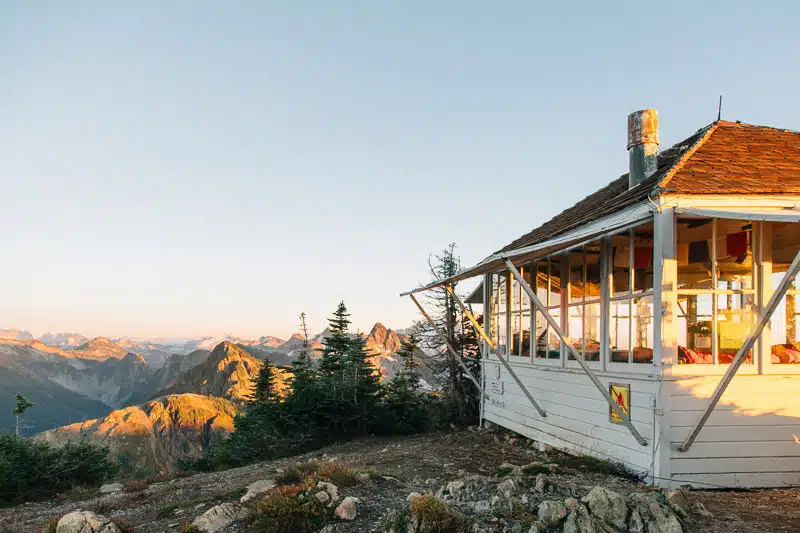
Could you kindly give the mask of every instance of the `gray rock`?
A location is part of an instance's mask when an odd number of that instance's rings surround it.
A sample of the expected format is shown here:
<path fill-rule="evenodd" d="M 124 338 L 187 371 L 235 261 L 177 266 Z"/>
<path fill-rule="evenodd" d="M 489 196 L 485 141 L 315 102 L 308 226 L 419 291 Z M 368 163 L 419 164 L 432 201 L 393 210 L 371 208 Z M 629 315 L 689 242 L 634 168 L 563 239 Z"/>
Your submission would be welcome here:
<path fill-rule="evenodd" d="M 535 486 L 534 487 L 534 492 L 538 494 L 544 494 L 546 489 L 549 484 L 549 479 L 542 472 L 536 476 Z"/>
<path fill-rule="evenodd" d="M 316 500 L 323 504 L 327 504 L 331 501 L 331 497 L 330 496 L 327 492 L 323 490 L 315 494 L 315 496 Z"/>
<path fill-rule="evenodd" d="M 194 520 L 192 524 L 200 530 L 206 533 L 214 533 L 224 528 L 235 521 L 246 519 L 249 515 L 248 509 L 239 505 L 231 503 L 223 503 L 208 510 Z"/>
<path fill-rule="evenodd" d="M 56 533 L 121 533 L 119 527 L 106 517 L 87 511 L 75 511 L 65 515 L 59 519 L 56 529 Z"/>
<path fill-rule="evenodd" d="M 543 502 L 539 505 L 537 514 L 539 523 L 545 530 L 557 525 L 568 516 L 568 512 L 566 505 L 559 501 L 553 501 L 549 500 Z"/>
<path fill-rule="evenodd" d="M 615 492 L 600 486 L 595 486 L 582 501 L 587 504 L 592 514 L 600 520 L 619 529 L 624 529 L 626 525 L 628 513 L 628 508 L 624 497 Z"/>
<path fill-rule="evenodd" d="M 121 483 L 108 483 L 110 484 L 105 484 L 100 487 L 99 492 L 105 494 L 112 493 L 116 493 L 122 491 L 124 487 Z"/>
<path fill-rule="evenodd" d="M 523 475 L 523 471 L 522 467 L 511 463 L 506 462 L 500 465 L 497 469 L 507 470 L 511 470 L 511 474 L 519 476 L 519 475 Z"/>
<path fill-rule="evenodd" d="M 240 502 L 244 503 L 258 496 L 267 492 L 271 489 L 276 486 L 276 482 L 270 478 L 266 480 L 258 480 L 248 485 L 246 493 L 241 497 Z"/>
<path fill-rule="evenodd" d="M 630 514 L 628 525 L 628 531 L 631 533 L 645 533 L 644 524 L 643 520 L 640 513 L 637 509 L 633 509 Z"/>
<path fill-rule="evenodd" d="M 446 486 L 446 491 L 451 497 L 456 497 L 460 491 L 464 488 L 465 484 L 464 480 L 455 480 L 450 482 Z"/>
<path fill-rule="evenodd" d="M 332 483 L 320 481 L 317 485 L 317 488 L 323 489 L 330 497 L 330 503 L 327 505 L 330 507 L 334 505 L 339 499 L 338 487 Z"/>
<path fill-rule="evenodd" d="M 341 520 L 350 521 L 355 520 L 357 513 L 357 508 L 356 504 L 359 502 L 358 498 L 350 497 L 344 498 L 334 511 L 335 516 Z"/>
<path fill-rule="evenodd" d="M 519 484 L 513 478 L 508 478 L 498 484 L 497 489 L 498 492 L 505 495 L 513 494 L 519 488 Z"/>
<path fill-rule="evenodd" d="M 687 510 L 689 506 L 684 494 L 681 490 L 675 489 L 667 489 L 664 493 L 666 499 L 671 509 L 679 516 L 683 518 L 687 518 L 688 514 Z"/>
<path fill-rule="evenodd" d="M 491 508 L 491 503 L 487 500 L 479 500 L 481 501 L 472 502 L 471 508 L 473 509 L 474 513 L 479 514 L 485 514 L 490 512 Z"/>
<path fill-rule="evenodd" d="M 681 524 L 677 517 L 670 511 L 668 507 L 660 505 L 657 503 L 652 503 L 649 508 L 650 513 L 650 517 L 647 523 L 647 533 L 683 533 L 683 529 Z"/>

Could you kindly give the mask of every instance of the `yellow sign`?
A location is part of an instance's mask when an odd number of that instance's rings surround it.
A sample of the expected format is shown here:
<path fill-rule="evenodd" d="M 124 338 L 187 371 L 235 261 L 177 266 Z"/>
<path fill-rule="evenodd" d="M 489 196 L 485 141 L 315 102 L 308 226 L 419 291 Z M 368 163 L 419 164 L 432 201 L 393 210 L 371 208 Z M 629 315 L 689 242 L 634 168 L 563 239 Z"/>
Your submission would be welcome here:
<path fill-rule="evenodd" d="M 609 391 L 612 398 L 616 404 L 624 413 L 630 417 L 630 385 L 626 384 L 609 383 Z M 609 406 L 610 420 L 613 423 L 623 423 L 621 418 L 618 415 L 614 409 Z"/>

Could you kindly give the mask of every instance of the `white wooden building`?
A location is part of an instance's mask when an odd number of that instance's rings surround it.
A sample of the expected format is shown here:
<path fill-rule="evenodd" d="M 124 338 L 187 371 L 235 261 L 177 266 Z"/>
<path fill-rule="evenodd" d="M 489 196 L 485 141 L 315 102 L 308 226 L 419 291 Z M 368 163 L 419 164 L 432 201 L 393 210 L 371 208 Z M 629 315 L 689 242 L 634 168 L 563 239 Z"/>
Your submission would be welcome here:
<path fill-rule="evenodd" d="M 632 113 L 628 119 L 629 172 L 532 231 L 454 277 L 403 294 L 408 295 L 473 277 L 482 277 L 481 285 L 463 304 L 491 320 L 474 317 L 483 337 L 482 416 L 489 421 L 560 449 L 621 462 L 659 486 L 752 487 L 800 485 L 800 309 L 794 278 L 800 265 L 800 132 L 718 120 L 670 148 L 658 151 L 658 117 L 654 109 Z"/>

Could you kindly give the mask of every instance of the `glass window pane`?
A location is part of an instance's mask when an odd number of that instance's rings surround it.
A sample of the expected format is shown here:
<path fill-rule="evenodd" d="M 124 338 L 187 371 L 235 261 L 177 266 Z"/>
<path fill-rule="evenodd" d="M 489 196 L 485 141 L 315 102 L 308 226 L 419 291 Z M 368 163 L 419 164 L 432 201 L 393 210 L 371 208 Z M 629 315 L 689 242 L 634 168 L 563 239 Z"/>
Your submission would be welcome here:
<path fill-rule="evenodd" d="M 712 247 L 713 229 L 712 219 L 678 219 L 677 230 L 678 287 L 680 289 L 713 289 L 712 282 L 711 251 Z"/>
<path fill-rule="evenodd" d="M 783 298 L 771 319 L 771 364 L 800 364 L 800 328 L 798 328 L 798 312 L 800 312 L 800 302 L 797 294 L 790 293 Z M 800 224 L 794 223 L 772 223 L 764 229 L 772 232 L 772 290 L 776 289 L 784 277 L 792 260 L 800 247 Z M 798 285 L 796 280 L 791 289 L 795 291 Z"/>
<path fill-rule="evenodd" d="M 561 341 L 557 334 L 553 330 L 552 328 L 548 328 L 548 338 L 547 347 L 548 359 L 560 359 L 561 345 Z M 560 308 L 550 308 L 550 313 L 556 322 L 560 323 Z"/>
<path fill-rule="evenodd" d="M 631 251 L 629 233 L 614 235 L 611 239 L 612 247 L 612 286 L 611 293 L 615 296 L 630 293 L 630 259 Z"/>
<path fill-rule="evenodd" d="M 723 364 L 730 364 L 738 351 L 744 343 L 752 329 L 754 324 L 753 295 L 745 294 L 721 294 L 717 296 L 718 302 L 717 330 L 718 348 L 718 363 Z M 752 349 L 745 358 L 745 363 L 752 363 Z"/>
<path fill-rule="evenodd" d="M 555 307 L 560 306 L 561 300 L 561 256 L 554 256 L 549 259 L 549 288 L 548 307 Z"/>
<path fill-rule="evenodd" d="M 587 361 L 599 361 L 600 351 L 600 320 L 601 308 L 600 303 L 585 304 L 584 330 L 584 335 L 585 343 L 584 356 Z"/>
<path fill-rule="evenodd" d="M 584 258 L 583 249 L 580 248 L 569 253 L 569 266 L 570 302 L 575 302 L 582 301 L 584 296 Z"/>
<path fill-rule="evenodd" d="M 579 352 L 583 351 L 583 305 L 578 305 L 568 307 L 568 322 L 567 326 L 568 330 L 567 337 L 571 345 Z M 570 353 L 569 358 L 574 360 L 574 358 Z"/>
<path fill-rule="evenodd" d="M 595 241 L 586 245 L 585 250 L 586 273 L 585 286 L 585 296 L 587 300 L 600 299 L 601 289 L 601 241 Z"/>
<path fill-rule="evenodd" d="M 653 262 L 653 248 L 653 224 L 649 223 L 638 227 L 633 230 L 633 262 L 634 276 L 633 280 L 634 288 L 634 292 L 645 292 L 653 289 L 653 275 L 654 271 Z"/>
<path fill-rule="evenodd" d="M 507 336 L 507 315 L 503 312 L 498 315 L 497 325 L 498 324 L 496 336 L 497 342 L 497 348 L 499 353 L 504 355 L 508 355 L 506 338 Z"/>
<path fill-rule="evenodd" d="M 649 364 L 653 362 L 654 328 L 653 296 L 644 296 L 646 297 L 634 298 L 632 308 L 633 313 L 632 334 L 634 343 L 632 352 L 632 356 L 633 363 L 645 363 Z"/>
<path fill-rule="evenodd" d="M 712 328 L 713 294 L 703 294 L 699 295 L 678 295 L 678 322 L 679 364 L 713 364 L 712 341 Z"/>
<path fill-rule="evenodd" d="M 547 338 L 549 326 L 541 312 L 536 311 L 536 358 L 547 358 L 548 356 Z"/>
<path fill-rule="evenodd" d="M 611 355 L 611 361 L 625 363 L 629 362 L 630 334 L 630 307 L 628 299 L 620 301 L 613 301 L 610 303 L 609 326 L 609 331 Z"/>
<path fill-rule="evenodd" d="M 717 257 L 718 279 L 718 288 L 722 290 L 741 290 L 753 288 L 752 230 L 753 226 L 752 222 L 735 220 L 717 219 L 716 253 Z"/>

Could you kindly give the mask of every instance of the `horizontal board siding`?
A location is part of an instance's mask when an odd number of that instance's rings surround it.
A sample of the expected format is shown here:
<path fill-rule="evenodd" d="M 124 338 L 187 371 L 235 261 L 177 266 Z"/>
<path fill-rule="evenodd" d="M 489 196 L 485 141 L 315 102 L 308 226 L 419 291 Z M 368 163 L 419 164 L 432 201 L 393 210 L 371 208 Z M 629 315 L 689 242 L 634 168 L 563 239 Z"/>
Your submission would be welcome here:
<path fill-rule="evenodd" d="M 800 437 L 800 424 L 791 426 L 785 425 L 766 425 L 712 426 L 706 425 L 698 435 L 693 447 L 700 443 L 713 443 L 717 442 L 726 443 L 733 442 L 737 443 L 756 442 L 782 442 L 789 441 L 794 442 L 794 436 Z M 690 425 L 680 427 L 672 426 L 672 437 L 675 442 L 682 442 L 691 430 Z M 796 447 L 800 450 L 800 444 Z"/>
<path fill-rule="evenodd" d="M 592 424 L 606 426 L 610 429 L 624 433 L 630 432 L 624 425 L 611 423 L 609 419 L 609 404 L 604 400 L 586 400 L 571 398 L 563 394 L 550 393 L 546 394 L 535 394 L 534 389 L 529 389 L 537 402 L 549 416 L 550 411 L 556 411 L 574 419 L 583 420 Z M 527 409 L 532 409 L 530 402 L 517 388 L 513 388 L 509 385 L 504 385 L 505 389 L 504 394 L 500 395 L 489 393 L 490 398 L 502 401 L 507 399 Z M 652 410 L 645 412 L 640 409 L 633 408 L 632 414 L 635 427 L 641 431 L 652 431 Z"/>
<path fill-rule="evenodd" d="M 548 379 L 549 375 L 536 374 L 532 375 L 522 375 L 516 373 L 527 389 L 539 404 L 539 399 L 590 411 L 604 415 L 608 420 L 609 404 L 586 375 L 566 374 L 571 376 L 570 381 L 561 381 Z M 653 416 L 651 402 L 654 397 L 651 384 L 647 382 L 641 382 L 623 381 L 617 378 L 602 380 L 607 388 L 610 382 L 631 384 L 631 415 L 634 422 L 652 424 Z M 487 392 L 493 396 L 488 382 L 495 381 L 502 381 L 504 390 L 519 394 L 523 394 L 513 377 L 503 368 L 498 379 L 493 379 L 491 375 L 487 377 Z M 638 387 L 644 387 L 643 393 Z"/>
<path fill-rule="evenodd" d="M 546 405 L 547 418 L 541 418 L 527 406 L 521 403 L 526 398 L 515 398 L 505 401 L 503 406 L 492 404 L 493 409 L 509 411 L 529 418 L 538 424 L 548 424 L 589 437 L 598 439 L 628 448 L 639 453 L 643 447 L 635 439 L 626 426 L 620 425 L 606 425 L 606 418 L 599 421 L 593 421 L 587 417 L 585 412 L 577 412 L 567 409 L 562 406 Z M 642 424 L 635 424 L 636 429 L 646 435 L 652 435 L 653 430 L 652 426 L 646 426 Z"/>
<path fill-rule="evenodd" d="M 701 488 L 731 488 L 754 487 L 783 487 L 800 486 L 800 472 L 760 472 L 758 473 L 729 473 L 696 475 L 692 474 L 685 474 L 674 476 L 669 485 L 673 487 L 689 484 Z"/>
<path fill-rule="evenodd" d="M 699 419 L 722 376 L 699 376 L 681 379 L 665 383 L 669 404 L 665 414 L 669 427 L 671 479 L 729 487 L 742 487 L 783 486 L 800 482 L 800 401 L 800 377 L 761 375 L 736 375 L 687 453 L 677 448 Z"/>
<path fill-rule="evenodd" d="M 728 458 L 672 459 L 671 464 L 673 476 L 685 474 L 728 473 L 788 472 L 800 472 L 800 460 L 796 457 L 769 457 L 747 458 Z"/>
<path fill-rule="evenodd" d="M 547 413 L 545 419 L 539 416 L 517 383 L 504 367 L 500 367 L 498 379 L 497 367 L 491 362 L 486 369 L 487 389 L 490 399 L 485 401 L 484 416 L 488 420 L 561 449 L 619 461 L 638 471 L 650 470 L 653 460 L 653 443 L 646 447 L 640 445 L 625 426 L 610 422 L 608 403 L 585 374 L 553 369 L 542 370 L 535 367 L 514 366 L 514 371 L 537 402 Z M 628 377 L 601 377 L 607 387 L 608 382 L 631 383 L 632 418 L 636 427 L 649 442 L 653 436 L 653 413 L 651 402 L 657 389 L 657 384 L 647 380 L 635 380 Z M 493 381 L 502 382 L 503 394 L 494 394 L 488 384 Z"/>
<path fill-rule="evenodd" d="M 486 419 L 502 426 L 559 449 L 573 453 L 593 456 L 604 459 L 622 463 L 637 472 L 643 472 L 649 469 L 652 462 L 651 455 L 640 453 L 594 438 L 584 436 L 574 432 L 567 431 L 553 425 L 540 423 L 531 420 L 527 417 L 487 404 L 485 415 Z"/>

